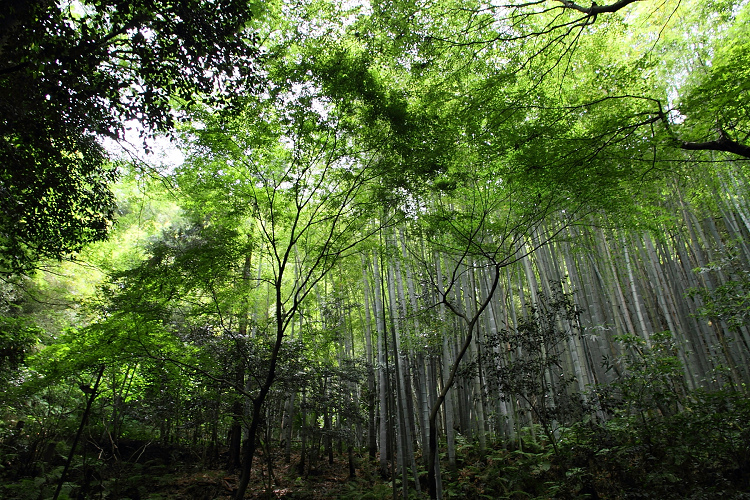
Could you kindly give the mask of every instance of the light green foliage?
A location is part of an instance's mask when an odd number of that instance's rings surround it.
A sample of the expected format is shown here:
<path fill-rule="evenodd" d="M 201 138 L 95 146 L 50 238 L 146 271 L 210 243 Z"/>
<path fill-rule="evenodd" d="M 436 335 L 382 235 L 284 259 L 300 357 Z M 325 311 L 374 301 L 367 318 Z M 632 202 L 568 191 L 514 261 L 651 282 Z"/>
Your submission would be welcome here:
<path fill-rule="evenodd" d="M 190 448 L 179 460 L 216 464 L 228 430 L 256 429 L 264 459 L 273 458 L 284 418 L 291 416 L 294 447 L 303 424 L 314 438 L 361 442 L 362 401 L 376 402 L 372 391 L 393 390 L 387 375 L 363 391 L 368 338 L 382 319 L 363 314 L 364 289 L 374 277 L 366 262 L 376 251 L 382 263 L 381 290 L 368 289 L 369 306 L 377 300 L 385 319 L 387 370 L 394 368 L 392 333 L 400 335 L 405 383 L 404 410 L 414 409 L 415 441 L 426 456 L 425 410 L 447 386 L 442 341 L 450 358 L 468 332 L 485 343 L 466 343 L 471 361 L 455 371 L 457 416 L 466 435 L 458 437 L 458 475 L 442 478 L 446 498 L 624 498 L 623 492 L 720 491 L 680 469 L 724 480 L 747 465 L 746 399 L 736 393 L 688 393 L 676 349 L 684 331 L 651 334 L 651 346 L 635 335 L 591 339 L 578 336 L 579 311 L 562 291 L 577 275 L 586 301 L 621 330 L 633 301 L 641 299 L 646 319 L 657 324 L 675 297 L 655 294 L 685 278 L 666 261 L 699 259 L 700 244 L 682 239 L 683 209 L 698 199 L 710 218 L 726 197 L 740 195 L 729 212 L 744 231 L 742 191 L 717 195 L 740 168 L 735 161 L 723 172 L 710 162 L 734 157 L 683 151 L 685 144 L 727 140 L 747 144 L 750 48 L 748 2 L 687 0 L 604 2 L 597 7 L 620 6 L 614 13 L 560 1 L 488 3 L 471 0 L 392 0 L 369 3 L 314 0 L 258 4 L 252 24 L 264 53 L 262 72 L 252 64 L 236 70 L 259 90 L 235 94 L 231 115 L 218 115 L 216 106 L 187 105 L 179 131 L 186 162 L 172 170 L 120 164 L 114 206 L 107 190 L 93 193 L 117 214 L 117 223 L 73 239 L 74 247 L 18 251 L 16 269 L 38 266 L 38 257 L 80 250 L 79 262 L 50 266 L 28 280 L 11 279 L 0 288 L 0 379 L 11 382 L 0 406 L 0 464 L 32 464 L 22 480 L 5 490 L 20 498 L 44 496 L 56 477 L 55 454 L 69 454 L 63 440 L 77 429 L 96 374 L 103 373 L 86 427 L 86 446 L 114 464 L 147 454 L 150 445 Z M 618 246 L 610 240 L 557 242 L 574 224 L 636 229 L 663 227 L 670 222 L 646 274 L 646 247 L 631 255 L 637 274 L 629 284 L 599 253 L 615 254 Z M 722 261 L 701 269 L 706 274 L 725 272 L 719 286 L 694 291 L 703 301 L 702 315 L 745 328 L 749 287 L 745 271 Z M 159 456 L 156 463 L 121 470 L 96 463 L 103 496 L 146 495 L 141 481 L 168 468 Z M 587 408 L 572 388 L 571 363 L 593 380 L 611 375 L 591 367 L 598 353 L 625 351 L 625 357 L 608 359 L 623 376 L 598 393 L 599 407 Z M 488 431 L 501 416 L 517 426 L 530 414 L 530 427 L 514 430 L 524 450 L 481 448 L 468 434 Z M 353 483 L 344 498 L 392 497 L 393 484 Z M 74 454 L 75 496 L 95 452 L 79 447 Z M 524 282 L 559 272 L 560 290 L 546 297 Z M 167 93 L 158 95 L 152 127 L 172 126 Z M 98 146 L 89 144 L 102 182 L 113 176 Z M 404 230 L 405 255 L 388 239 L 395 224 Z M 185 70 L 207 83 L 217 78 L 197 64 Z M 566 258 L 592 250 L 591 263 Z M 137 30 L 123 36 L 144 50 Z M 100 240 L 106 231 L 110 239 L 81 248 L 76 241 Z M 495 297 L 480 297 L 497 277 Z M 396 398 L 382 413 L 399 414 Z M 252 44 L 245 44 L 244 58 L 257 55 Z M 714 440 L 717 454 L 702 452 Z M 248 5 L 229 2 L 245 15 Z M 125 125 L 104 120 L 115 132 Z M 96 207 L 92 217 L 110 217 Z M 49 461 L 40 451 L 51 444 Z M 13 426 L 25 420 L 27 433 Z M 168 22 L 150 11 L 148 19 Z M 568 358 L 571 344 L 581 352 Z"/>
<path fill-rule="evenodd" d="M 746 142 L 750 128 L 750 110 L 747 105 L 750 94 L 750 32 L 748 28 L 750 9 L 746 3 L 741 7 L 732 6 L 734 10 L 739 9 L 730 19 L 722 19 L 723 22 L 732 21 L 728 26 L 717 22 L 715 29 L 719 30 L 712 39 L 707 41 L 708 48 L 705 60 L 701 60 L 701 65 L 693 69 L 677 107 L 686 119 L 680 130 L 685 130 L 686 137 L 696 141 L 706 140 L 724 134 L 737 141 Z M 715 15 L 706 13 L 713 20 Z"/>

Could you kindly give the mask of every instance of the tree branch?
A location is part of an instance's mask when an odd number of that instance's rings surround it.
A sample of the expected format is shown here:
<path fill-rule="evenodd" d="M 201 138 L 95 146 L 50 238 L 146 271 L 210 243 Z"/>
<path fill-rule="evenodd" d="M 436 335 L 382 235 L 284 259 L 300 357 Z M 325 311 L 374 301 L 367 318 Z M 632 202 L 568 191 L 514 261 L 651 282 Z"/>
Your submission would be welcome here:
<path fill-rule="evenodd" d="M 742 144 L 731 139 L 722 131 L 719 138 L 717 140 L 704 142 L 692 142 L 680 141 L 680 149 L 695 151 L 710 150 L 728 152 L 750 159 L 750 146 Z"/>
<path fill-rule="evenodd" d="M 719 137 L 717 140 L 701 142 L 696 142 L 684 141 L 678 138 L 676 133 L 672 129 L 666 113 L 664 111 L 659 101 L 657 101 L 659 108 L 657 115 L 665 126 L 667 131 L 679 147 L 684 150 L 695 151 L 708 151 L 708 150 L 732 153 L 742 157 L 750 159 L 750 146 L 741 143 L 730 138 L 723 129 L 719 129 Z"/>
<path fill-rule="evenodd" d="M 570 0 L 557 0 L 562 4 L 564 8 L 575 10 L 588 15 L 589 16 L 595 16 L 601 13 L 613 13 L 629 5 L 630 4 L 641 0 L 621 0 L 609 5 L 598 5 L 593 1 L 590 7 L 583 7 Z"/>

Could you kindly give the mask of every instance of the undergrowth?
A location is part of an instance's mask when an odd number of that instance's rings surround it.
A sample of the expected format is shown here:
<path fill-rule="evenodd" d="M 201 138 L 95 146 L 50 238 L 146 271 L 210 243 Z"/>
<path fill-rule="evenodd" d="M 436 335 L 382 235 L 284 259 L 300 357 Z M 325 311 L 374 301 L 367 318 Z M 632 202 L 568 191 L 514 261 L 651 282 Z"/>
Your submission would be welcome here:
<path fill-rule="evenodd" d="M 590 417 L 561 430 L 555 449 L 546 441 L 542 432 L 519 434 L 524 437 L 514 443 L 494 442 L 484 450 L 469 438 L 461 437 L 457 443 L 458 461 L 455 473 L 443 465 L 442 482 L 445 499 L 564 499 L 600 499 L 619 500 L 642 499 L 750 499 L 750 399 L 739 391 L 729 390 L 710 392 L 701 390 L 683 395 L 674 411 L 637 407 L 632 400 L 612 405 L 609 419 L 601 420 Z M 149 446 L 127 454 L 122 443 L 123 459 L 97 460 L 90 454 L 86 462 L 77 457 L 59 498 L 142 499 L 231 499 L 237 477 L 221 469 L 221 463 L 208 463 L 186 448 Z M 264 467 L 256 466 L 249 498 L 372 500 L 403 497 L 401 480 L 381 477 L 377 464 L 362 453 L 355 454 L 356 476 L 349 477 L 346 455 L 336 456 L 333 465 L 322 459 L 313 472 L 300 477 L 297 466 L 298 455 L 287 465 L 278 451 L 273 457 L 274 473 L 271 490 L 264 486 L 269 483 Z M 68 451 L 61 448 L 50 461 L 39 461 L 34 469 L 24 469 L 7 453 L 0 468 L 0 498 L 23 500 L 43 500 L 51 498 L 62 468 L 61 456 Z M 426 498 L 425 474 L 421 474 L 421 492 L 417 494 L 412 478 L 407 498 Z"/>

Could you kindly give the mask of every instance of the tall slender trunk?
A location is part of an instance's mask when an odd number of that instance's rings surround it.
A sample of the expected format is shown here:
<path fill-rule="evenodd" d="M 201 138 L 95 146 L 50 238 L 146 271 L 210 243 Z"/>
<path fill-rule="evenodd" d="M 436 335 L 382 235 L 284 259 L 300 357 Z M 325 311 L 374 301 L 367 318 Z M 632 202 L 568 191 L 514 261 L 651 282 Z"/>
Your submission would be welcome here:
<path fill-rule="evenodd" d="M 379 460 L 381 476 L 388 477 L 388 439 L 389 435 L 388 430 L 388 423 L 389 419 L 388 410 L 388 397 L 389 387 L 387 373 L 387 353 L 385 349 L 385 317 L 379 265 L 377 252 L 373 256 L 373 274 L 375 290 L 375 298 L 374 296 L 377 335 L 378 363 L 378 390 L 380 407 L 379 422 L 379 449 L 380 453 Z"/>
<path fill-rule="evenodd" d="M 244 410 L 244 405 L 241 396 L 238 395 L 232 405 L 231 413 L 232 415 L 232 422 L 229 434 L 229 450 L 227 467 L 231 471 L 241 466 L 242 423 Z M 242 274 L 242 307 L 240 312 L 238 332 L 240 342 L 244 342 L 248 340 L 249 306 L 249 302 L 247 298 L 247 294 L 251 276 L 251 253 L 248 251 L 245 256 Z M 246 386 L 245 375 L 245 365 L 243 360 L 238 360 L 235 365 L 235 383 L 237 387 L 243 388 Z"/>
<path fill-rule="evenodd" d="M 622 246 L 625 260 L 628 283 L 631 293 L 632 298 L 641 332 L 649 348 L 651 347 L 650 330 L 647 325 L 641 306 L 641 301 L 636 286 L 636 280 L 634 275 L 627 243 L 622 236 L 620 239 Z"/>
<path fill-rule="evenodd" d="M 394 281 L 392 265 L 388 265 L 388 285 L 389 307 L 391 318 L 391 345 L 393 352 L 393 359 L 394 373 L 396 385 L 395 389 L 394 406 L 396 410 L 397 424 L 396 426 L 398 439 L 396 443 L 398 462 L 401 467 L 402 481 L 402 490 L 405 500 L 408 496 L 408 484 L 407 461 L 406 456 L 408 452 L 409 441 L 408 436 L 408 426 L 406 422 L 404 403 L 404 387 L 403 378 L 401 375 L 401 355 L 399 341 L 398 342 L 397 310 L 394 294 Z"/>
<path fill-rule="evenodd" d="M 423 452 L 423 457 L 425 465 L 427 465 L 427 453 L 426 453 L 428 438 L 429 404 L 428 400 L 427 377 L 425 370 L 425 360 L 423 355 L 421 346 L 417 346 L 417 354 L 412 353 L 412 356 L 415 360 L 416 369 L 414 386 L 419 407 L 417 411 L 419 426 L 421 433 L 421 445 Z M 406 276 L 407 290 L 409 297 L 409 302 L 413 316 L 414 331 L 420 335 L 421 326 L 417 314 L 418 306 L 413 276 L 410 266 L 405 265 L 406 271 Z M 403 230 L 399 230 L 399 236 L 402 253 L 402 258 L 407 264 L 407 253 L 405 237 Z"/>
<path fill-rule="evenodd" d="M 484 399 L 485 397 L 482 380 L 483 376 L 483 359 L 481 350 L 482 332 L 480 327 L 481 323 L 478 323 L 475 340 L 471 345 L 471 351 L 470 355 L 476 360 L 477 368 L 476 372 L 473 377 L 473 398 L 475 413 L 477 432 L 480 448 L 480 452 L 483 456 L 487 448 L 486 436 L 486 431 L 485 408 Z M 481 276 L 477 279 L 474 266 L 471 267 L 470 279 L 472 290 L 479 290 L 480 296 L 484 296 L 488 293 L 481 284 Z M 487 308 L 489 313 L 491 313 L 494 297 L 492 297 L 490 303 Z"/>
<path fill-rule="evenodd" d="M 364 332 L 366 349 L 367 369 L 368 403 L 368 448 L 369 456 L 374 459 L 377 452 L 377 438 L 375 425 L 376 421 L 375 417 L 376 403 L 376 386 L 374 365 L 375 363 L 372 342 L 371 320 L 370 313 L 370 289 L 367 277 L 367 264 L 365 254 L 361 256 L 363 275 L 364 315 Z"/>
<path fill-rule="evenodd" d="M 392 340 L 394 355 L 394 365 L 397 384 L 397 406 L 401 431 L 403 487 L 403 497 L 408 498 L 408 488 L 407 459 L 412 470 L 416 491 L 420 492 L 419 481 L 414 454 L 413 427 L 413 407 L 410 403 L 411 395 L 409 390 L 408 373 L 409 368 L 401 347 L 400 336 L 402 327 L 399 318 L 399 311 L 405 309 L 397 307 L 394 288 L 398 289 L 398 297 L 402 305 L 404 304 L 403 289 L 399 264 L 397 260 L 388 266 L 388 283 L 389 299 L 392 321 Z"/>
<path fill-rule="evenodd" d="M 283 308 L 282 293 L 283 269 L 278 274 L 275 288 L 276 300 L 275 308 L 276 330 L 275 339 L 269 360 L 268 371 L 255 397 L 252 401 L 252 409 L 249 429 L 243 457 L 242 471 L 235 496 L 236 500 L 242 500 L 247 489 L 252 471 L 252 464 L 256 449 L 257 432 L 261 422 L 263 406 L 276 376 L 276 369 L 279 359 L 279 354 L 284 336 L 288 314 Z"/>

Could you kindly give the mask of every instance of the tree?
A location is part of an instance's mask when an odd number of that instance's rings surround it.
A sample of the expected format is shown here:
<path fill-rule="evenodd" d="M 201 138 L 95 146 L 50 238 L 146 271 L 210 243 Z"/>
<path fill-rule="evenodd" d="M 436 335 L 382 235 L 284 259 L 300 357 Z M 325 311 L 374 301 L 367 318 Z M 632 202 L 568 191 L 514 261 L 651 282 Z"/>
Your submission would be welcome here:
<path fill-rule="evenodd" d="M 237 498 L 241 498 L 248 484 L 265 402 L 275 380 L 282 347 L 306 299 L 324 279 L 355 246 L 378 230 L 369 219 L 377 209 L 373 193 L 379 180 L 372 153 L 351 141 L 347 132 L 348 116 L 337 104 L 327 101 L 316 86 L 302 80 L 282 59 L 271 72 L 270 95 L 247 102 L 242 114 L 232 122 L 223 122 L 207 115 L 197 116 L 203 125 L 190 132 L 194 135 L 194 154 L 179 172 L 182 189 L 195 196 L 195 206 L 204 216 L 205 224 L 218 223 L 221 217 L 230 218 L 257 248 L 256 267 L 261 269 L 258 282 L 269 287 L 268 330 L 269 338 L 268 367 L 263 375 L 257 377 L 249 398 L 252 409 Z"/>
<path fill-rule="evenodd" d="M 59 258 L 81 249 L 87 243 L 105 239 L 113 221 L 113 197 L 108 187 L 116 176 L 116 169 L 107 162 L 108 154 L 98 139 L 104 136 L 121 140 L 126 128 L 137 121 L 146 135 L 171 129 L 175 123 L 175 98 L 187 107 L 202 97 L 218 110 L 228 109 L 235 96 L 252 90 L 259 56 L 254 36 L 245 30 L 254 13 L 247 1 L 235 0 L 170 2 L 109 0 L 88 2 L 10 1 L 0 13 L 0 194 L 0 274 L 29 272 L 41 257 Z"/>
<path fill-rule="evenodd" d="M 500 282 L 501 270 L 517 262 L 546 244 L 563 228 L 578 221 L 591 210 L 590 200 L 570 198 L 561 185 L 555 190 L 551 184 L 543 188 L 525 183 L 516 184 L 512 174 L 485 166 L 477 167 L 466 183 L 452 192 L 441 195 L 434 207 L 425 217 L 424 227 L 430 244 L 446 262 L 435 262 L 435 270 L 430 279 L 442 311 L 450 311 L 459 321 L 459 346 L 455 357 L 446 369 L 447 374 L 430 410 L 429 429 L 428 487 L 431 498 L 438 497 L 437 428 L 438 413 L 454 383 L 480 325 L 480 319 L 493 301 Z M 489 273 L 488 284 L 479 290 L 462 286 L 470 270 Z M 531 239 L 543 222 L 556 218 L 558 230 L 537 241 Z"/>

